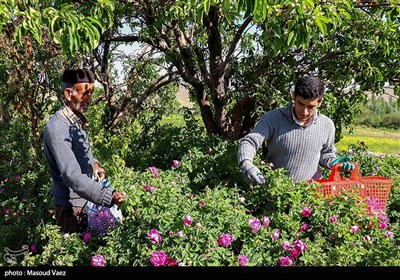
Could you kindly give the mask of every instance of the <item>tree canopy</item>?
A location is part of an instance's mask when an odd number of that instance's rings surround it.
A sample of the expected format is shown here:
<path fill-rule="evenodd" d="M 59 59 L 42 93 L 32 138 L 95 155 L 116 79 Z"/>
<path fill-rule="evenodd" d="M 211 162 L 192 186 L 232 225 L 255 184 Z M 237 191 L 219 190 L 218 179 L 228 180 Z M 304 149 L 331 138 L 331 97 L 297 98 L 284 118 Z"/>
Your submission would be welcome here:
<path fill-rule="evenodd" d="M 107 122 L 110 129 L 118 127 L 118 118 L 129 116 L 134 116 L 142 109 L 145 101 L 155 95 L 160 96 L 171 94 L 171 90 L 161 91 L 167 85 L 180 83 L 189 89 L 190 96 L 199 110 L 206 129 L 210 133 L 232 140 L 240 138 L 252 128 L 260 115 L 266 110 L 278 107 L 290 100 L 293 85 L 297 78 L 303 75 L 317 75 L 326 83 L 328 90 L 322 110 L 335 120 L 339 138 L 343 126 L 349 126 L 357 111 L 357 105 L 366 99 L 366 92 L 380 95 L 386 82 L 395 88 L 395 94 L 399 95 L 399 30 L 400 8 L 399 1 L 368 1 L 334 0 L 329 2 L 317 0 L 283 0 L 275 1 L 253 0 L 193 0 L 189 1 L 157 0 L 118 1 L 114 0 L 48 1 L 30 0 L 22 1 L 0 0 L 0 28 L 16 48 L 23 46 L 27 36 L 41 45 L 48 36 L 63 55 L 76 62 L 80 60 L 96 71 L 97 77 L 104 89 L 103 99 L 110 109 Z M 125 76 L 122 83 L 116 79 L 115 59 L 122 60 Z M 141 49 L 133 53 L 121 55 L 117 46 L 135 44 Z M 352 84 L 359 84 L 359 90 L 349 89 Z M 138 87 L 138 83 L 147 77 L 147 82 Z"/>

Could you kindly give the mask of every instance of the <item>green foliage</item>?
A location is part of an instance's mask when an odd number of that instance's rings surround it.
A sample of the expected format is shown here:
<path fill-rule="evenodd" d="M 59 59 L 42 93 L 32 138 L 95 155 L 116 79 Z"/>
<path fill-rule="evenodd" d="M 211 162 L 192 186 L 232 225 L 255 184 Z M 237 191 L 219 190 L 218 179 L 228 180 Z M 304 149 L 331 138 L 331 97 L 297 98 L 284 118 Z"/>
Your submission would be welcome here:
<path fill-rule="evenodd" d="M 363 103 L 366 97 L 367 96 L 358 94 L 353 91 L 346 94 L 339 92 L 333 91 L 325 95 L 324 104 L 321 109 L 321 112 L 331 117 L 335 125 L 336 131 L 335 142 L 339 141 L 342 137 L 343 128 L 349 128 L 354 119 L 359 115 L 359 108 L 358 104 Z"/>
<path fill-rule="evenodd" d="M 380 127 L 382 127 L 394 129 L 399 129 L 400 127 L 400 113 L 395 113 L 397 114 L 389 114 L 383 117 L 380 123 Z"/>
<path fill-rule="evenodd" d="M 128 193 L 128 200 L 121 206 L 125 220 L 104 237 L 94 236 L 86 245 L 80 234 L 62 235 L 54 224 L 50 190 L 50 180 L 42 157 L 34 162 L 27 122 L 14 122 L 1 129 L 1 203 L 1 230 L 0 253 L 6 248 L 17 250 L 24 245 L 35 245 L 38 251 L 34 250 L 10 263 L 0 255 L 0 265 L 21 265 L 25 266 L 52 265 L 72 266 L 89 265 L 91 257 L 99 254 L 105 257 L 107 266 L 127 265 L 134 266 L 151 266 L 150 256 L 157 251 L 163 251 L 178 263 L 193 266 L 239 266 L 238 257 L 241 253 L 249 258 L 249 266 L 279 266 L 281 257 L 289 257 L 295 266 L 399 266 L 400 168 L 399 156 L 375 156 L 362 146 L 352 146 L 342 154 L 350 155 L 357 161 L 364 176 L 374 174 L 392 178 L 393 184 L 386 212 L 387 218 L 366 215 L 361 198 L 350 194 L 333 199 L 318 197 L 317 184 L 292 182 L 279 170 L 274 171 L 260 163 L 268 183 L 261 186 L 250 186 L 245 183 L 236 163 L 236 143 L 208 136 L 190 110 L 185 111 L 185 126 L 179 127 L 157 124 L 167 113 L 175 111 L 171 95 L 161 94 L 142 104 L 147 110 L 126 117 L 116 133 L 106 132 L 112 109 L 101 104 L 88 114 L 92 124 L 89 128 L 95 155 L 105 165 L 114 188 Z M 292 84 L 301 74 L 317 72 L 328 84 L 329 91 L 326 97 L 324 111 L 336 121 L 339 139 L 341 127 L 350 124 L 360 109 L 355 105 L 365 100 L 365 91 L 378 92 L 386 79 L 397 74 L 398 9 L 366 10 L 352 9 L 353 1 L 339 0 L 328 5 L 319 1 L 283 1 L 279 2 L 246 0 L 225 2 L 220 6 L 226 15 L 215 28 L 221 31 L 225 48 L 235 36 L 241 21 L 240 13 L 245 11 L 245 17 L 252 15 L 257 22 L 256 31 L 243 37 L 241 57 L 220 57 L 234 62 L 225 65 L 229 72 L 223 78 L 232 77 L 232 83 L 224 85 L 230 91 L 221 99 L 211 95 L 211 111 L 222 101 L 226 101 L 227 109 L 232 109 L 245 92 L 259 99 L 252 117 L 289 100 Z M 28 32 L 40 43 L 42 28 L 50 31 L 65 53 L 88 52 L 98 43 L 99 37 L 113 21 L 113 11 L 130 11 L 120 17 L 136 23 L 145 22 L 139 9 L 137 18 L 131 14 L 137 11 L 130 6 L 116 6 L 116 1 L 88 1 L 81 5 L 67 5 L 65 1 L 30 1 L 30 8 L 21 0 L 17 8 L 12 0 L 0 8 L 2 24 L 11 24 L 11 11 L 16 11 L 22 24 L 16 30 L 17 42 Z M 158 37 L 156 32 L 177 19 L 180 30 L 200 35 L 192 41 L 200 44 L 185 46 L 184 51 L 198 50 L 197 55 L 209 57 L 207 31 L 195 28 L 201 22 L 203 14 L 220 1 L 181 1 L 170 9 L 160 8 L 161 13 L 148 28 L 139 28 L 141 40 L 149 42 Z M 197 72 L 195 60 L 190 57 L 184 62 L 196 76 L 207 76 L 208 61 L 201 60 L 202 72 Z M 176 48 L 165 53 L 164 62 L 183 62 Z M 361 85 L 361 92 L 349 92 L 343 90 L 353 79 Z M 224 247 L 217 242 L 221 234 L 232 234 L 233 242 Z M 156 229 L 163 238 L 161 242 L 150 241 L 148 234 L 151 229 Z M 267 220 L 271 222 L 253 231 L 249 223 Z M 140 77 L 152 76 L 154 67 L 149 67 Z M 302 245 L 298 256 L 292 256 L 296 245 Z M 133 92 L 143 88 L 140 82 L 133 84 Z M 158 168 L 158 176 L 149 171 L 150 166 Z M 307 206 L 312 214 L 306 217 L 302 212 Z M 172 160 L 179 160 L 180 166 L 171 167 Z M 194 220 L 189 224 L 183 223 L 189 215 Z M 205 86 L 204 80 L 196 80 L 198 86 Z M 207 88 L 206 93 L 215 93 L 215 88 Z M 261 68 L 265 76 L 254 75 Z M 358 232 L 351 232 L 352 226 L 358 226 Z M 162 36 L 169 37 L 173 33 L 165 32 Z M 330 222 L 333 216 L 337 217 L 337 222 Z M 60 9 L 44 5 L 59 5 Z M 184 15 L 196 20 L 187 20 Z"/>
<path fill-rule="evenodd" d="M 20 264 L 27 266 L 48 264 L 74 266 L 89 265 L 91 256 L 101 254 L 106 258 L 106 266 L 151 266 L 150 258 L 154 252 L 163 251 L 170 259 L 187 266 L 239 266 L 238 256 L 242 254 L 249 258 L 248 266 L 279 266 L 281 257 L 290 256 L 295 266 L 399 266 L 398 223 L 393 218 L 391 209 L 387 211 L 389 222 L 382 216 L 367 216 L 365 210 L 365 204 L 360 204 L 361 198 L 350 194 L 328 199 L 318 195 L 316 184 L 304 183 L 293 184 L 280 170 L 273 171 L 267 166 L 261 167 L 266 175 L 267 181 L 265 185 L 251 187 L 238 180 L 228 187 L 223 184 L 214 184 L 198 192 L 193 192 L 192 184 L 183 167 L 189 163 L 182 161 L 178 167 L 161 170 L 157 169 L 156 174 L 149 170 L 141 171 L 134 171 L 127 169 L 113 177 L 113 186 L 128 193 L 128 198 L 122 207 L 124 221 L 104 237 L 92 237 L 86 245 L 79 234 L 65 235 L 60 234 L 57 228 L 49 224 L 40 226 L 35 233 L 35 243 L 39 249 L 38 253 L 28 253 Z M 225 247 L 218 244 L 218 238 L 223 234 L 232 234 L 233 242 Z M 162 240 L 158 242 L 150 239 L 148 235 L 151 229 L 156 229 Z M 261 225 L 252 229 L 251 222 L 257 218 Z M 311 215 L 304 214 L 305 207 L 310 209 Z M 386 237 L 389 231 L 394 232 L 394 237 Z M 398 176 L 394 188 L 399 189 Z M 357 226 L 356 232 L 351 231 L 353 226 Z M 300 245 L 303 251 L 295 251 Z M 333 222 L 332 216 L 338 220 Z"/>
<path fill-rule="evenodd" d="M 101 77 L 108 81 L 103 83 L 106 87 L 104 99 L 109 101 L 109 115 L 105 112 L 105 120 L 112 122 L 116 116 L 134 114 L 147 106 L 118 106 L 144 98 L 153 91 L 150 85 L 156 78 L 162 88 L 166 79 L 183 82 L 194 92 L 193 96 L 206 96 L 210 112 L 201 116 L 208 131 L 234 141 L 249 127 L 266 109 L 276 108 L 291 99 L 292 85 L 297 78 L 305 74 L 318 75 L 325 81 L 330 91 L 322 110 L 335 120 L 337 131 L 336 139 L 340 140 L 342 129 L 351 125 L 357 113 L 356 104 L 364 101 L 366 90 L 377 95 L 386 82 L 397 76 L 399 31 L 398 5 L 391 4 L 376 8 L 360 8 L 353 0 L 317 1 L 273 1 L 251 0 L 219 1 L 208 0 L 198 1 L 149 1 L 158 5 L 149 5 L 147 1 L 121 2 L 113 0 L 89 1 L 59 1 L 3 1 L 0 7 L 1 27 L 16 38 L 11 43 L 23 43 L 25 34 L 41 43 L 45 33 L 59 46 L 64 55 L 83 57 L 84 61 L 103 61 L 104 65 L 92 63 L 93 69 L 102 69 Z M 119 47 L 126 43 L 130 46 L 143 45 L 142 51 L 124 56 L 119 54 Z M 128 92 L 124 92 L 125 85 L 115 84 L 118 75 L 115 66 L 122 61 Z M 355 82 L 361 86 L 361 91 L 348 93 L 343 89 Z M 178 38 L 178 34 L 194 34 L 191 39 Z M 384 123 L 395 127 L 396 119 L 388 120 Z M 142 71 L 143 64 L 155 72 Z M 207 21 L 213 19 L 213 33 Z M 103 60 L 89 54 L 104 55 Z M 8 27 L 15 26 L 15 30 Z"/>
<path fill-rule="evenodd" d="M 142 110 L 133 116 L 129 114 L 120 120 L 120 125 L 113 131 L 109 131 L 110 113 L 110 107 L 103 103 L 94 104 L 87 114 L 91 122 L 89 130 L 94 149 L 93 150 L 95 156 L 107 169 L 110 175 L 121 171 L 120 167 L 128 166 L 135 168 L 145 168 L 142 162 L 153 162 L 158 165 L 168 166 L 179 154 L 174 151 L 170 152 L 171 145 L 179 145 L 180 129 L 167 125 L 160 125 L 161 120 L 175 111 L 178 105 L 175 95 L 175 87 L 163 88 L 163 94 L 159 94 L 149 97 L 142 106 L 146 107 L 146 110 Z M 95 97 L 101 96 L 102 90 L 96 90 Z M 131 109 L 125 109 L 129 112 Z"/>
<path fill-rule="evenodd" d="M 400 118 L 399 104 L 393 99 L 385 100 L 381 97 L 372 96 L 369 100 L 359 105 L 360 110 L 360 114 L 356 119 L 355 124 L 362 125 L 369 127 L 380 128 L 388 128 L 397 129 L 399 128 Z"/>
<path fill-rule="evenodd" d="M 33 150 L 31 141 L 29 137 L 29 127 L 17 117 L 10 124 L 4 125 L 0 124 L 0 132 L 2 136 L 0 139 L 0 177 L 0 217 L 2 237 L 0 241 L 1 254 L 5 254 L 4 247 L 13 250 L 20 250 L 23 245 L 30 244 L 34 229 L 41 223 L 46 223 L 51 221 L 50 213 L 47 211 L 52 208 L 52 203 L 50 191 L 50 182 L 47 167 L 43 157 L 37 160 Z"/>
<path fill-rule="evenodd" d="M 128 161 L 128 166 L 137 166 L 141 168 L 146 168 L 149 164 L 157 166 L 161 168 L 169 168 L 171 164 L 172 160 L 180 160 L 192 148 L 202 146 L 207 140 L 203 125 L 201 126 L 193 111 L 188 108 L 182 108 L 181 111 L 184 121 L 184 125 L 178 127 L 167 124 L 162 125 L 157 123 L 149 123 L 146 135 L 142 135 L 134 140 L 132 147 L 133 149 Z"/>
<path fill-rule="evenodd" d="M 84 1 L 78 5 L 67 1 L 32 1 L 19 3 L 9 2 L 2 10 L 6 19 L 10 15 L 19 17 L 19 24 L 14 25 L 16 26 L 14 38 L 17 43 L 23 44 L 23 36 L 29 34 L 33 36 L 38 43 L 42 43 L 43 32 L 49 32 L 55 43 L 61 45 L 63 53 L 68 55 L 83 54 L 88 53 L 98 46 L 102 32 L 108 27 L 112 26 L 113 18 L 113 14 L 116 4 L 114 0 L 101 0 L 94 4 L 92 1 Z M 8 22 L 2 22 L 1 27 Z"/>
<path fill-rule="evenodd" d="M 8 266 L 20 265 L 25 266 L 53 265 L 58 266 L 89 266 L 94 255 L 104 255 L 106 266 L 152 266 L 150 259 L 154 252 L 163 251 L 172 260 L 181 265 L 192 266 L 239 266 L 238 255 L 245 255 L 249 260 L 248 266 L 280 266 L 283 257 L 290 257 L 293 266 L 400 266 L 399 234 L 400 198 L 400 159 L 395 156 L 379 156 L 369 153 L 363 145 L 353 146 L 345 153 L 357 161 L 364 176 L 374 174 L 391 178 L 393 183 L 386 212 L 387 218 L 380 216 L 368 216 L 361 198 L 350 193 L 336 198 L 325 198 L 319 195 L 317 184 L 304 182 L 293 184 L 281 169 L 273 170 L 258 158 L 256 159 L 266 179 L 266 185 L 249 186 L 244 180 L 237 166 L 235 154 L 238 143 L 210 138 L 188 112 L 186 127 L 181 130 L 185 148 L 175 150 L 169 155 L 175 160 L 175 151 L 182 151 L 182 157 L 172 167 L 170 162 L 161 167 L 156 165 L 150 160 L 145 168 L 135 169 L 124 165 L 123 152 L 107 162 L 108 175 L 114 188 L 128 194 L 127 200 L 121 207 L 125 219 L 105 236 L 92 236 L 86 244 L 82 234 L 61 234 L 48 210 L 53 208 L 49 195 L 50 183 L 45 165 L 39 163 L 33 168 L 25 170 L 22 154 L 29 155 L 11 146 L 1 157 L 12 156 L 17 164 L 10 170 L 2 160 L 1 167 L 9 179 L 2 178 L 1 187 L 2 228 L 1 253 L 6 248 L 17 251 L 26 244 L 29 248 L 29 254 L 18 256 L 12 263 L 1 256 L 0 264 Z M 122 148 L 129 151 L 127 136 L 96 143 L 100 147 L 105 146 L 103 151 Z M 15 130 L 4 130 L 5 138 L 3 146 L 11 145 L 8 140 L 23 131 L 23 127 L 13 126 Z M 233 242 L 225 246 L 220 245 L 218 240 L 222 234 L 232 234 Z M 161 242 L 153 241 L 147 236 L 154 228 L 162 238 Z M 305 207 L 310 208 L 311 216 L 303 214 Z M 21 170 L 18 179 L 14 178 L 15 170 Z M 354 226 L 358 226 L 358 231 L 351 233 Z M 146 163 L 143 158 L 140 163 L 143 167 Z M 337 218 L 336 222 L 330 221 L 333 216 Z M 189 134 L 189 128 L 196 133 Z M 169 139 L 175 139 L 169 135 L 165 135 Z M 387 235 L 394 232 L 393 238 Z"/>

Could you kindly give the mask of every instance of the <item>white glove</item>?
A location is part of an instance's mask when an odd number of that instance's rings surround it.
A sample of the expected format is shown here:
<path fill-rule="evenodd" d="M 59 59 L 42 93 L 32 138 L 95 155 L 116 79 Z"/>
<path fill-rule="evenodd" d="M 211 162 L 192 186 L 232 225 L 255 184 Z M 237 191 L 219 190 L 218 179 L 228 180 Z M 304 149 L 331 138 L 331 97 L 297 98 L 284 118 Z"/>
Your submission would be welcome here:
<path fill-rule="evenodd" d="M 246 180 L 250 183 L 254 185 L 259 184 L 264 184 L 265 182 L 265 180 L 259 169 L 252 163 L 248 160 L 244 160 L 241 164 L 240 168 Z"/>

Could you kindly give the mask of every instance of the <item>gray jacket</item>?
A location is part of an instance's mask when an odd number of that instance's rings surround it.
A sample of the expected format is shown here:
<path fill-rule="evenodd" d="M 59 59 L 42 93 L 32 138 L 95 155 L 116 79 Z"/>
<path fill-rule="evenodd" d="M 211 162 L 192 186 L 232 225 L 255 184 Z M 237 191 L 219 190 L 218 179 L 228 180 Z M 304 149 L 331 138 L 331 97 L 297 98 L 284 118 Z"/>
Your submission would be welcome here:
<path fill-rule="evenodd" d="M 111 188 L 106 188 L 92 179 L 94 158 L 90 146 L 88 134 L 86 130 L 71 122 L 58 111 L 51 117 L 44 130 L 44 152 L 50 174 L 52 178 L 52 192 L 56 206 L 64 206 L 68 205 L 82 207 L 87 200 L 97 204 L 109 207 L 112 205 L 112 197 L 114 190 Z"/>

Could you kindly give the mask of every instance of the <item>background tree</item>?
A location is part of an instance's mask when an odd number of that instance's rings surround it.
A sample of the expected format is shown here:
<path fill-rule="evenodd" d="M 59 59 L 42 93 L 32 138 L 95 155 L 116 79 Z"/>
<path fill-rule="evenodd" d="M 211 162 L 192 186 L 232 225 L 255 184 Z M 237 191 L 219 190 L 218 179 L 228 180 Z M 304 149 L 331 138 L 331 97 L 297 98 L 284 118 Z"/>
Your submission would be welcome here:
<path fill-rule="evenodd" d="M 191 97 L 196 103 L 207 132 L 231 140 L 238 139 L 249 131 L 263 112 L 281 105 L 290 100 L 293 83 L 300 76 L 307 74 L 318 74 L 328 86 L 329 90 L 324 111 L 336 121 L 338 139 L 343 125 L 348 126 L 357 112 L 354 108 L 356 104 L 365 100 L 367 90 L 375 94 L 381 94 L 383 83 L 398 81 L 399 5 L 397 1 L 366 1 L 356 2 L 348 0 L 322 1 L 263 1 L 259 0 L 235 1 L 180 1 L 162 0 L 114 1 L 110 0 L 94 1 L 51 1 L 44 3 L 29 1 L 31 6 L 27 14 L 26 0 L 15 6 L 14 1 L 2 1 L 8 4 L 2 6 L 3 29 L 11 23 L 9 13 L 19 16 L 12 22 L 17 26 L 15 40 L 19 42 L 22 34 L 30 33 L 40 43 L 41 25 L 49 26 L 50 35 L 67 55 L 79 53 L 98 71 L 110 111 L 105 122 L 111 130 L 118 125 L 118 119 L 130 112 L 142 108 L 143 100 L 157 92 L 162 86 L 178 79 L 189 89 Z M 151 76 L 152 89 L 144 88 L 133 95 L 130 85 L 119 92 L 117 86 L 112 84 L 114 73 L 108 67 L 118 44 L 137 42 L 148 52 L 141 53 L 132 60 L 155 64 L 152 71 L 163 74 Z M 126 85 L 136 83 L 142 74 L 132 70 L 134 63 L 127 68 Z M 347 91 L 348 86 L 355 83 L 361 86 L 359 91 Z M 42 14 L 32 13 L 32 7 Z M 126 106 L 137 101 L 135 106 Z"/>
<path fill-rule="evenodd" d="M 30 134 L 20 137 L 25 137 L 27 142 L 31 142 L 36 160 L 42 150 L 40 127 L 40 121 L 46 116 L 48 111 L 52 109 L 51 105 L 62 99 L 60 80 L 60 72 L 63 67 L 62 57 L 60 55 L 60 48 L 55 45 L 50 38 L 42 38 L 43 43 L 39 46 L 38 42 L 28 35 L 24 36 L 24 46 L 12 44 L 11 38 L 3 35 L 0 38 L 0 57 L 3 62 L 1 66 L 1 75 L 0 84 L 2 85 L 1 102 L 3 122 L 9 124 L 13 118 L 9 117 L 15 113 L 30 127 Z"/>
<path fill-rule="evenodd" d="M 399 5 L 369 5 L 340 0 L 327 3 L 323 1 L 275 1 L 271 3 L 264 1 L 191 1 L 187 2 L 163 1 L 135 1 L 130 8 L 128 3 L 124 8 L 129 14 L 120 15 L 122 26 L 129 26 L 132 33 L 113 37 L 113 41 L 140 42 L 151 47 L 155 55 L 165 56 L 165 63 L 170 66 L 171 75 L 176 71 L 198 107 L 207 132 L 232 140 L 238 139 L 251 129 L 262 112 L 277 107 L 290 100 L 294 81 L 300 76 L 307 74 L 318 74 L 325 82 L 329 88 L 324 111 L 334 119 L 338 128 L 337 139 L 341 135 L 342 126 L 349 126 L 357 111 L 355 105 L 366 100 L 366 91 L 380 94 L 386 81 L 394 81 L 398 74 L 398 23 Z M 358 91 L 348 90 L 348 86 L 355 83 L 362 85 Z"/>

